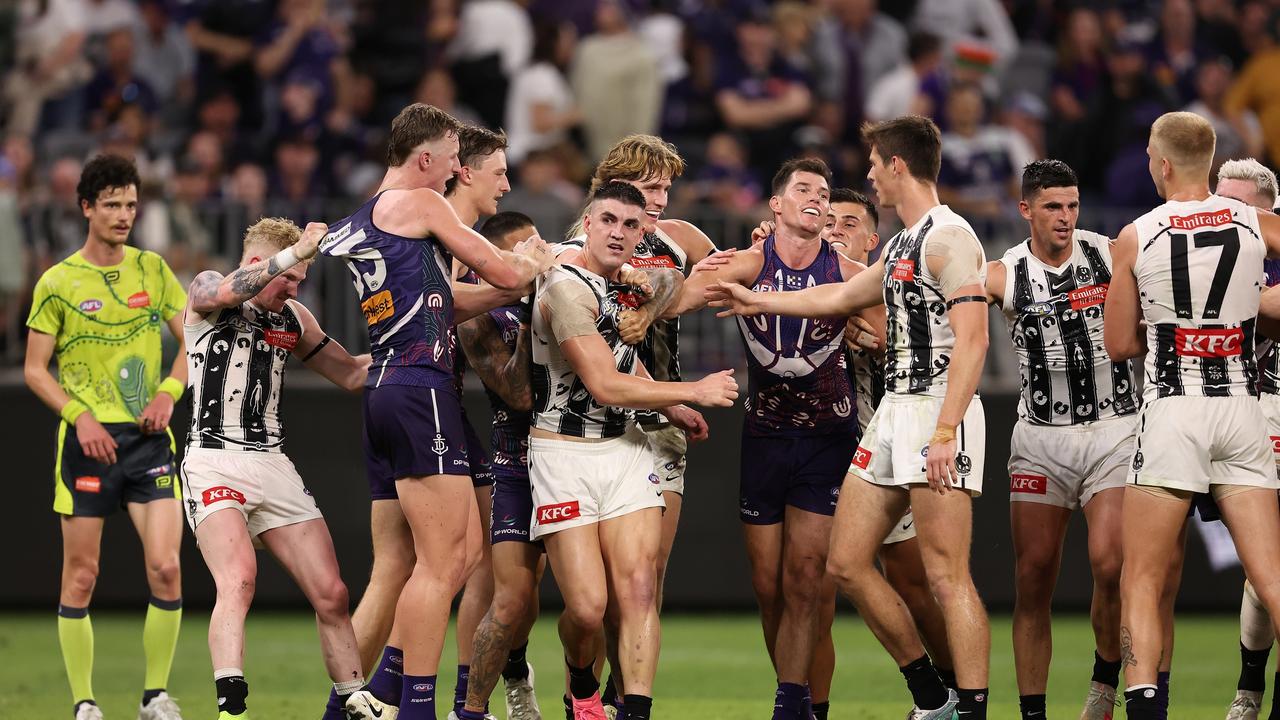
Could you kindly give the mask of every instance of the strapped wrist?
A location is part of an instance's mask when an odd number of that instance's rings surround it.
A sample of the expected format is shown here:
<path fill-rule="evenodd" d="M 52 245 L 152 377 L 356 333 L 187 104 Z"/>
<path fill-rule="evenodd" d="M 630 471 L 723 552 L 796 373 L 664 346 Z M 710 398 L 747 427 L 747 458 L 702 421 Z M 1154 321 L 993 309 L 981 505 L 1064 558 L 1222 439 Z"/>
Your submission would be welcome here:
<path fill-rule="evenodd" d="M 157 392 L 162 392 L 171 396 L 175 402 L 180 400 L 185 390 L 185 386 L 181 381 L 171 376 L 161 382 L 158 388 Z"/>
<path fill-rule="evenodd" d="M 952 441 L 956 439 L 956 426 L 945 423 L 939 422 L 936 427 L 933 435 L 930 440 L 930 444 L 939 443 L 944 443 Z"/>
<path fill-rule="evenodd" d="M 83 403 L 75 399 L 72 399 L 62 407 L 59 413 L 63 421 L 70 425 L 74 426 L 78 417 L 88 411 L 88 407 Z"/>

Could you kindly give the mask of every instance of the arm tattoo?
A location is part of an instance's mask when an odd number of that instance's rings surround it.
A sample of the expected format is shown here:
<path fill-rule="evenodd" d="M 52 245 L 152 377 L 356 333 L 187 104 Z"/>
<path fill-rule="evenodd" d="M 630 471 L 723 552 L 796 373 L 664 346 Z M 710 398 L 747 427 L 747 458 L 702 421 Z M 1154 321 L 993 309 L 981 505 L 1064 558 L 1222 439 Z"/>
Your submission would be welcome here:
<path fill-rule="evenodd" d="M 1121 656 L 1121 662 L 1122 666 L 1127 667 L 1136 666 L 1137 662 L 1133 650 L 1133 644 L 1131 632 L 1128 627 L 1122 625 L 1120 632 Z"/>
<path fill-rule="evenodd" d="M 651 320 L 657 319 L 678 296 L 683 285 L 683 275 L 679 270 L 673 269 L 648 269 L 649 283 L 654 291 L 651 298 L 643 307 L 649 315 Z"/>
<path fill-rule="evenodd" d="M 223 278 L 221 274 L 212 270 L 207 270 L 198 274 L 192 281 L 188 294 L 193 308 L 208 307 L 216 303 L 217 289 Z"/>
<path fill-rule="evenodd" d="M 515 631 L 514 624 L 503 623 L 497 619 L 491 606 L 475 632 L 466 703 L 473 707 L 484 707 L 496 685 L 500 674 L 505 665 L 513 642 Z"/>
<path fill-rule="evenodd" d="M 482 382 L 514 410 L 524 411 L 531 409 L 531 395 L 528 333 L 522 325 L 515 353 L 511 351 L 498 333 L 496 323 L 485 313 L 458 326 L 458 337 L 470 365 Z"/>
<path fill-rule="evenodd" d="M 276 258 L 272 257 L 237 269 L 229 275 L 221 278 L 219 283 L 212 288 L 212 294 L 208 299 L 212 302 L 224 307 L 233 307 L 255 296 L 275 278 L 289 268 L 282 268 Z M 218 290 L 224 286 L 231 296 L 218 298 Z"/>

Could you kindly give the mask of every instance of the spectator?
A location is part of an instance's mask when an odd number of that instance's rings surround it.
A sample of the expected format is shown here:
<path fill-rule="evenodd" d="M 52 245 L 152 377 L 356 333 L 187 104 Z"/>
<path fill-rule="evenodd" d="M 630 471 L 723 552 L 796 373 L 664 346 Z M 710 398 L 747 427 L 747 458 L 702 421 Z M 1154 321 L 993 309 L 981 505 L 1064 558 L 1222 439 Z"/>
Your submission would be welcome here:
<path fill-rule="evenodd" d="M 257 39 L 254 63 L 257 72 L 277 94 L 280 109 L 275 128 L 281 134 L 306 134 L 314 139 L 318 137 L 324 117 L 335 102 L 335 95 L 341 92 L 348 70 L 337 36 L 330 27 L 323 0 L 283 0 L 279 7 L 278 17 L 265 33 Z"/>
<path fill-rule="evenodd" d="M 488 127 L 500 126 L 504 116 L 509 81 L 528 64 L 532 52 L 533 34 L 531 22 L 525 9 L 511 0 L 470 0 L 462 5 L 457 24 L 457 31 L 444 56 L 452 63 L 452 73 L 458 85 L 461 102 L 475 109 Z"/>
<path fill-rule="evenodd" d="M 209 192 L 215 196 L 220 195 L 220 185 L 225 169 L 227 161 L 225 149 L 217 136 L 213 132 L 201 130 L 195 133 L 186 142 L 185 155 L 189 162 L 199 168 L 201 172 L 209 182 Z"/>
<path fill-rule="evenodd" d="M 906 62 L 887 74 L 870 90 L 865 107 L 867 120 L 882 121 L 908 114 L 932 116 L 935 110 L 933 100 L 922 89 L 927 81 L 936 81 L 940 74 L 942 62 L 941 42 L 936 36 L 924 33 L 914 33 L 909 37 Z"/>
<path fill-rule="evenodd" d="M 191 0 L 182 17 L 186 32 L 197 52 L 197 97 L 207 97 L 223 90 L 231 90 L 240 108 L 241 127 L 250 130 L 262 128 L 262 91 L 254 65 L 254 42 L 262 31 L 273 24 L 273 3 L 269 0 Z"/>
<path fill-rule="evenodd" d="M 1219 166 L 1227 160 L 1249 157 L 1260 157 L 1264 150 L 1262 131 L 1257 117 L 1252 111 L 1243 110 L 1235 122 L 1224 113 L 1224 102 L 1231 79 L 1231 67 L 1226 57 L 1205 62 L 1198 68 L 1196 81 L 1197 99 L 1184 109 L 1200 115 L 1213 123 L 1216 136 L 1214 159 L 1211 176 L 1215 177 Z"/>
<path fill-rule="evenodd" d="M 554 148 L 564 148 L 569 144 L 568 131 L 580 124 L 582 117 L 564 73 L 572 57 L 576 36 L 572 25 L 568 23 L 551 24 L 539 23 L 536 28 L 532 63 L 517 74 L 511 84 L 506 109 L 505 127 L 509 144 L 506 156 L 513 165 L 519 165 L 529 153 Z"/>
<path fill-rule="evenodd" d="M 76 190 L 82 168 L 81 161 L 71 157 L 63 157 L 54 161 L 49 167 L 46 180 L 47 192 L 43 209 L 33 220 L 30 236 L 35 256 L 35 271 L 31 277 L 37 277 L 53 264 L 62 260 L 78 249 L 84 242 L 84 218 L 78 203 Z"/>
<path fill-rule="evenodd" d="M 270 195 L 283 203 L 283 214 L 296 222 L 305 222 L 308 217 L 319 217 L 318 210 L 330 196 L 330 191 L 320 159 L 320 154 L 314 142 L 303 136 L 293 136 L 279 140 L 275 150 L 275 169 L 270 182 Z"/>
<path fill-rule="evenodd" d="M 596 32 L 582 40 L 572 61 L 570 83 L 579 106 L 584 109 L 582 123 L 589 159 L 601 159 L 618 139 L 631 134 L 651 134 L 657 132 L 664 86 L 656 58 L 643 39 L 633 31 L 626 9 L 620 0 L 602 0 L 596 9 Z"/>
<path fill-rule="evenodd" d="M 220 150 L 219 154 L 226 159 L 226 163 L 236 163 L 254 158 L 258 155 L 255 147 L 240 124 L 241 110 L 234 94 L 229 89 L 224 89 L 202 100 L 196 110 L 196 131 L 202 133 L 207 133 L 215 140 Z"/>
<path fill-rule="evenodd" d="M 1047 106 L 1038 96 L 1024 91 L 1013 96 L 1005 103 L 1000 116 L 1000 124 L 1018 133 L 1029 146 L 1035 159 L 1048 157 L 1045 122 L 1048 116 Z"/>
<path fill-rule="evenodd" d="M 199 163 L 187 156 L 178 161 L 172 185 L 172 196 L 167 200 L 157 198 L 148 200 L 146 213 L 139 216 L 138 240 L 141 247 L 161 254 L 182 284 L 187 286 L 197 273 L 214 266 L 213 255 L 214 241 L 213 224 L 208 216 L 213 213 L 211 184 Z"/>
<path fill-rule="evenodd" d="M 82 14 L 86 35 L 85 53 L 94 65 L 101 66 L 106 62 L 106 41 L 109 35 L 120 30 L 133 31 L 141 22 L 141 16 L 137 4 L 132 0 L 82 0 Z"/>
<path fill-rule="evenodd" d="M 162 0 L 144 0 L 140 3 L 141 21 L 134 30 L 134 72 L 150 85 L 162 109 L 173 109 L 171 120 L 177 120 L 181 107 L 188 107 L 194 96 L 195 53 L 189 39 L 172 21 Z"/>
<path fill-rule="evenodd" d="M 1196 32 L 1197 40 L 1211 56 L 1226 57 L 1230 59 L 1232 67 L 1240 68 L 1248 57 L 1238 27 L 1238 13 L 1234 3 L 1230 0 L 1196 0 L 1195 6 L 1197 19 Z"/>
<path fill-rule="evenodd" d="M 1159 84 L 1168 90 L 1181 103 L 1188 103 L 1197 96 L 1197 68 L 1204 53 L 1198 46 L 1196 40 L 1196 16 L 1190 0 L 1165 0 L 1160 15 L 1159 32 L 1148 50 L 1148 63 L 1149 71 Z"/>
<path fill-rule="evenodd" d="M 832 0 L 832 11 L 837 20 L 848 51 L 852 51 L 860 73 L 860 84 L 856 86 L 859 98 L 876 85 L 879 80 L 907 61 L 907 34 L 900 24 L 889 16 L 877 10 L 877 0 Z M 851 63 L 850 68 L 856 67 Z"/>
<path fill-rule="evenodd" d="M 1012 60 L 1018 49 L 1019 43 L 1010 19 L 998 0 L 919 0 L 911 25 L 912 30 L 931 33 L 941 38 L 948 53 L 954 53 L 958 47 L 976 47 L 987 48 L 995 55 L 997 67 Z"/>
<path fill-rule="evenodd" d="M 431 105 L 445 111 L 465 125 L 480 125 L 484 122 L 475 111 L 457 102 L 457 89 L 453 79 L 444 67 L 434 67 L 426 71 L 417 85 L 414 101 Z"/>
<path fill-rule="evenodd" d="M 829 32 L 818 33 L 820 17 L 815 8 L 797 0 L 784 0 L 773 6 L 773 17 L 778 39 L 778 56 L 811 80 L 813 90 L 819 100 L 832 101 L 838 100 L 843 92 L 844 57 L 834 34 Z"/>
<path fill-rule="evenodd" d="M 1266 46 L 1254 55 L 1244 67 L 1228 92 L 1224 105 L 1225 114 L 1235 123 L 1241 123 L 1246 110 L 1256 113 L 1261 123 L 1267 151 L 1268 164 L 1274 167 L 1280 167 L 1280 93 L 1276 92 L 1276 78 L 1280 77 L 1280 46 L 1275 45 L 1275 36 L 1280 20 L 1273 19 L 1272 24 L 1268 25 Z"/>
<path fill-rule="evenodd" d="M 948 131 L 942 135 L 942 159 L 938 183 L 939 199 L 970 219 L 992 221 L 1004 215 L 1010 201 L 1019 198 L 1022 168 L 1036 158 L 1031 148 L 1020 135 L 1007 128 L 985 123 L 984 95 L 975 84 L 953 86 L 947 101 L 946 114 Z"/>
<path fill-rule="evenodd" d="M 32 137 L 40 124 L 41 112 L 47 101 L 65 99 L 69 103 L 54 121 L 55 127 L 77 122 L 80 116 L 79 105 L 81 97 L 78 91 L 90 77 L 93 70 L 82 54 L 86 35 L 81 0 L 27 0 L 20 4 L 15 36 L 17 41 L 14 69 L 4 78 L 4 103 L 8 108 L 6 134 L 17 134 Z"/>
<path fill-rule="evenodd" d="M 550 242 L 563 237 L 565 233 L 576 219 L 578 205 L 582 202 L 581 190 L 567 181 L 562 166 L 553 152 L 539 149 L 528 154 L 518 170 L 519 183 L 499 201 L 499 210 L 521 212 L 529 216 L 540 234 Z"/>
<path fill-rule="evenodd" d="M 102 141 L 99 149 L 100 153 L 114 154 L 133 159 L 142 181 L 142 190 L 151 190 L 163 187 L 172 174 L 172 163 L 167 155 L 155 152 L 146 144 L 153 124 L 137 104 L 129 104 L 122 107 L 111 124 L 101 134 Z"/>
<path fill-rule="evenodd" d="M 268 192 L 268 181 L 266 171 L 260 166 L 253 163 L 242 163 L 235 168 L 230 175 L 227 185 L 227 194 L 235 209 L 241 213 L 242 221 L 235 224 L 239 227 L 247 227 L 265 215 Z"/>
<path fill-rule="evenodd" d="M 1053 73 L 1051 103 L 1056 118 L 1063 123 L 1072 123 L 1081 120 L 1085 114 L 1085 105 L 1098 91 L 1104 80 L 1106 71 L 1104 58 L 1102 25 L 1098 14 L 1090 8 L 1075 8 L 1067 16 L 1066 30 L 1059 42 L 1057 65 Z"/>
<path fill-rule="evenodd" d="M 16 362 L 21 355 L 19 320 L 23 302 L 22 296 L 27 284 L 26 265 L 26 254 L 20 214 L 20 204 L 18 191 L 19 169 L 6 155 L 0 155 L 0 322 L 3 322 L 3 356 L 11 363 Z"/>
<path fill-rule="evenodd" d="M 745 214 L 755 209 L 762 200 L 763 185 L 747 166 L 747 150 L 739 140 L 730 133 L 721 132 L 714 135 L 708 140 L 705 165 L 701 168 L 691 182 L 680 184 L 682 204 L 707 204 L 730 213 Z"/>
<path fill-rule="evenodd" d="M 748 145 L 750 167 L 760 177 L 768 176 L 797 149 L 792 137 L 812 108 L 812 96 L 805 77 L 796 69 L 777 55 L 777 32 L 766 16 L 755 14 L 742 19 L 737 25 L 738 51 L 721 69 L 717 83 L 716 104 L 726 127 L 743 135 Z"/>
<path fill-rule="evenodd" d="M 151 86 L 135 73 L 134 36 L 132 29 L 120 28 L 109 33 L 104 40 L 104 65 L 87 85 L 84 91 L 87 128 L 92 131 L 101 131 L 109 124 L 115 121 L 126 107 L 136 107 L 143 119 L 144 132 L 150 133 L 153 115 L 158 109 L 157 99 Z"/>

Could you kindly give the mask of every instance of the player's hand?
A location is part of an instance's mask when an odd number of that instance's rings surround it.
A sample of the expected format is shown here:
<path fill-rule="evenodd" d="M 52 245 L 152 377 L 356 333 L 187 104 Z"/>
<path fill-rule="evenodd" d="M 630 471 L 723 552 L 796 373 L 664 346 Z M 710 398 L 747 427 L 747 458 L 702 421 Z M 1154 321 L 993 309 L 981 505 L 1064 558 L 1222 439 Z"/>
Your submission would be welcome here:
<path fill-rule="evenodd" d="M 928 444 L 926 462 L 926 478 L 931 489 L 941 494 L 945 494 L 958 485 L 960 480 L 955 465 L 957 441 L 953 438 L 940 443 L 936 438 Z"/>
<path fill-rule="evenodd" d="M 301 238 L 293 247 L 295 253 L 299 260 L 309 260 L 317 255 L 319 242 L 329 233 L 327 224 L 320 222 L 309 222 L 304 231 Z"/>
<path fill-rule="evenodd" d="M 735 370 L 724 370 L 707 376 L 692 384 L 693 388 L 692 402 L 697 405 L 708 407 L 730 407 L 738 396 L 738 383 L 733 377 Z"/>
<path fill-rule="evenodd" d="M 535 264 L 539 274 L 545 271 L 558 262 L 556 258 L 550 250 L 548 244 L 535 232 L 527 239 L 517 244 L 513 249 L 514 253 L 530 258 Z"/>
<path fill-rule="evenodd" d="M 725 309 L 717 313 L 717 317 L 750 316 L 761 314 L 764 310 L 757 305 L 758 294 L 735 282 L 716 281 L 706 288 L 704 294 L 709 306 Z"/>
<path fill-rule="evenodd" d="M 733 257 L 737 253 L 737 248 L 728 248 L 723 250 L 719 250 L 710 254 L 694 265 L 690 272 L 690 275 L 700 272 L 704 272 L 714 270 L 721 266 L 728 264 Z"/>
<path fill-rule="evenodd" d="M 163 432 L 168 426 L 174 408 L 175 402 L 172 396 L 164 392 L 158 392 L 145 408 L 138 420 L 139 425 L 143 433 L 148 434 Z"/>
<path fill-rule="evenodd" d="M 875 352 L 880 353 L 883 349 L 881 341 L 877 335 L 874 327 L 868 321 L 857 315 L 852 315 L 847 320 L 845 332 L 845 338 L 851 349 Z"/>
<path fill-rule="evenodd" d="M 666 409 L 662 414 L 666 416 L 674 426 L 684 431 L 688 442 L 695 443 L 707 439 L 709 435 L 709 429 L 704 417 L 701 413 L 685 405 L 676 405 Z"/>
<path fill-rule="evenodd" d="M 649 313 L 643 310 L 627 309 L 618 314 L 618 329 L 620 340 L 629 345 L 636 345 L 644 339 L 651 324 Z"/>
<path fill-rule="evenodd" d="M 648 276 L 647 272 L 635 268 L 628 265 L 623 265 L 620 271 L 620 282 L 632 287 L 643 297 L 646 302 L 653 297 L 653 289 Z"/>
<path fill-rule="evenodd" d="M 90 412 L 84 412 L 76 419 L 75 426 L 76 434 L 84 455 L 98 462 L 109 465 L 115 464 L 117 443 L 105 428 L 94 418 Z"/>
<path fill-rule="evenodd" d="M 775 225 L 773 221 L 766 220 L 761 222 L 751 233 L 751 243 L 753 246 L 765 240 L 769 235 L 774 233 L 775 229 Z"/>

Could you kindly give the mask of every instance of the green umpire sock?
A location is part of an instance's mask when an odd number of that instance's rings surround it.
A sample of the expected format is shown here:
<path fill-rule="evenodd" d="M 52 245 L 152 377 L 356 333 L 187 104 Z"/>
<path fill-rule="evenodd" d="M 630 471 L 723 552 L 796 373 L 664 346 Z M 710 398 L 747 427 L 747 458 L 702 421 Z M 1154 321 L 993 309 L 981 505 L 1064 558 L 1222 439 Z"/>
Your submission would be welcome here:
<path fill-rule="evenodd" d="M 94 640 L 93 631 L 87 608 L 77 608 L 60 605 L 58 611 L 58 629 L 59 641 L 73 697 L 73 703 L 94 699 L 92 687 L 92 673 L 94 654 Z"/>
<path fill-rule="evenodd" d="M 151 596 L 143 630 L 143 642 L 146 667 L 144 689 L 150 691 L 162 690 L 166 688 L 176 648 L 182 614 L 182 599 L 164 600 Z"/>

